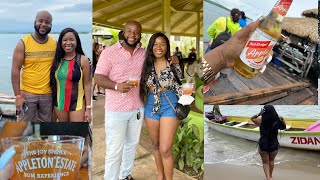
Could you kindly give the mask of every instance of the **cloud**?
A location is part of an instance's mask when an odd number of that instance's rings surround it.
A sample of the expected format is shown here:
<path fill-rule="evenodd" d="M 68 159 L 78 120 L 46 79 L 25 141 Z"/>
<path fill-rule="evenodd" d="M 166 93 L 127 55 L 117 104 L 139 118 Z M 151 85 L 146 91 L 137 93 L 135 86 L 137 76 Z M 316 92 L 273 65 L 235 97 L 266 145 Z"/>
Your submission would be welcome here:
<path fill-rule="evenodd" d="M 91 1 L 85 0 L 74 0 L 71 2 L 67 2 L 63 0 L 56 0 L 55 2 L 50 4 L 46 4 L 45 9 L 47 9 L 51 11 L 59 12 L 64 11 L 62 12 L 77 11 L 88 11 L 92 12 L 92 5 Z"/>
<path fill-rule="evenodd" d="M 53 16 L 53 23 L 54 27 L 61 27 L 70 26 L 75 28 L 76 30 L 79 25 L 80 31 L 90 31 L 87 29 L 91 28 L 92 22 L 92 1 L 88 0 L 78 0 L 68 1 L 68 3 L 64 0 L 53 0 L 49 1 L 35 0 L 30 0 L 26 2 L 23 0 L 9 0 L 6 3 L 2 2 L 0 4 L 0 22 L 1 26 L 0 28 L 0 32 L 20 32 L 24 31 L 29 30 L 33 31 L 33 24 L 35 16 L 37 11 L 42 10 L 48 10 Z M 58 28 L 59 30 L 62 28 Z"/>
<path fill-rule="evenodd" d="M 32 1 L 26 2 L 24 0 L 18 1 L 20 0 L 14 0 L 16 1 L 4 2 L 0 2 L 0 7 L 3 8 L 7 8 L 7 7 L 11 8 L 14 7 L 12 8 L 17 7 L 25 7 L 32 6 L 33 4 L 33 2 Z"/>
<path fill-rule="evenodd" d="M 88 5 L 87 3 L 82 3 L 80 4 L 75 4 L 72 6 L 66 6 L 63 8 L 58 9 L 55 11 L 60 12 L 62 11 L 67 12 L 91 12 L 92 14 L 92 5 Z"/>

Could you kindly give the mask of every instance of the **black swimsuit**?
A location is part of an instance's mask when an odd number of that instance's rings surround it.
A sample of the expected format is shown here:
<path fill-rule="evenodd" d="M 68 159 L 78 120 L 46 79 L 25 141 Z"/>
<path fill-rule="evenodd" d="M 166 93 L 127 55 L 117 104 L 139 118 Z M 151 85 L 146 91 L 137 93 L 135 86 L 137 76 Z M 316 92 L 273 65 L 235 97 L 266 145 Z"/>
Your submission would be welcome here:
<path fill-rule="evenodd" d="M 278 133 L 278 129 L 285 129 L 285 126 L 278 118 L 270 127 L 270 123 L 263 123 L 263 119 L 260 128 L 260 134 L 259 145 L 260 151 L 273 152 L 279 149 L 279 143 L 277 137 Z M 273 121 L 269 119 L 268 121 Z"/>

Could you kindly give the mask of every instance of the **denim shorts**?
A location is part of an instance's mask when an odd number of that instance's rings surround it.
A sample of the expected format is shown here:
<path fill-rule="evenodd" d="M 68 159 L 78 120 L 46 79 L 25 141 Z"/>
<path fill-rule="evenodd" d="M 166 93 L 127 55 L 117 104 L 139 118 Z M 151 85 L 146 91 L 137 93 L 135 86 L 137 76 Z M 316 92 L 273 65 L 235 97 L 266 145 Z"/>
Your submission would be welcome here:
<path fill-rule="evenodd" d="M 178 99 L 175 93 L 171 90 L 168 90 L 164 92 L 160 92 L 160 97 L 161 101 L 160 108 L 158 112 L 154 114 L 151 113 L 154 105 L 154 95 L 152 92 L 148 92 L 145 109 L 145 117 L 151 119 L 159 121 L 161 117 L 169 117 L 176 118 L 176 115 L 172 107 L 164 94 L 165 93 L 170 100 L 174 108 L 177 105 Z"/>

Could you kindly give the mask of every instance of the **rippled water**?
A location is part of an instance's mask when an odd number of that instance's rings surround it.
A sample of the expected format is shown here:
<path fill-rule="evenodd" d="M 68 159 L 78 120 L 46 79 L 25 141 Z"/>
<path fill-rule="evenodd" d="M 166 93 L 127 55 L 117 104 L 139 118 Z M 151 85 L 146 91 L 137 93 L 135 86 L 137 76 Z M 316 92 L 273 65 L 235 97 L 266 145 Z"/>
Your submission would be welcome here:
<path fill-rule="evenodd" d="M 206 124 L 205 127 L 205 142 L 204 140 L 205 148 L 205 164 L 218 164 L 223 163 L 235 165 L 255 165 L 262 166 L 261 160 L 257 150 L 257 143 L 225 134 L 211 129 L 210 130 Z M 279 154 L 276 157 L 276 164 L 288 162 L 300 163 L 314 167 L 320 168 L 320 153 L 316 152 L 290 149 L 281 147 Z"/>
<path fill-rule="evenodd" d="M 11 82 L 11 73 L 12 57 L 14 49 L 16 45 L 19 40 L 20 39 L 26 35 L 27 34 L 0 34 L 0 61 L 1 59 L 0 68 L 0 85 L 1 83 L 0 89 L 0 93 L 11 94 L 13 93 Z M 92 45 L 91 34 L 79 34 L 81 41 L 82 47 L 85 54 L 89 57 L 91 57 L 92 51 Z M 52 37 L 57 40 L 58 40 L 59 36 L 59 34 L 52 34 Z"/>
<path fill-rule="evenodd" d="M 286 118 L 319 118 L 320 120 L 320 106 L 316 106 L 296 105 L 277 105 L 275 106 L 274 106 L 278 114 Z M 263 105 L 220 105 L 220 109 L 222 114 L 224 115 L 243 116 L 252 116 L 255 114 L 259 113 Z M 205 112 L 212 111 L 213 106 L 207 105 L 205 107 Z"/>

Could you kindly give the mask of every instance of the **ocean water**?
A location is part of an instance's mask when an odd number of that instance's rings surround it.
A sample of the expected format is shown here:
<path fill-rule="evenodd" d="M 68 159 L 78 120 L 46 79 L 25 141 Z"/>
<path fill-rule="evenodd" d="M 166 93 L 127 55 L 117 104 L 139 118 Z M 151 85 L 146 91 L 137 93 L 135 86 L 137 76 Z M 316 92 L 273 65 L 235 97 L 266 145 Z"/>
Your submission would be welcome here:
<path fill-rule="evenodd" d="M 240 5 L 238 5 L 231 1 L 235 1 L 233 0 L 221 0 L 223 1 L 217 0 L 204 0 L 203 4 L 204 16 L 203 20 L 204 22 L 204 42 L 209 42 L 211 38 L 209 36 L 207 33 L 207 30 L 210 25 L 217 19 L 220 17 L 226 17 L 230 16 L 230 10 L 233 8 L 237 8 L 241 10 L 246 9 L 247 9 L 246 4 L 247 3 L 244 3 Z M 253 15 L 253 17 L 257 16 L 259 14 L 252 12 L 254 13 L 248 13 Z M 247 23 L 253 22 L 249 18 L 248 16 Z M 245 12 L 247 14 L 248 14 L 246 10 Z"/>
<path fill-rule="evenodd" d="M 13 52 L 18 42 L 22 37 L 26 35 L 27 34 L 0 34 L 0 62 L 1 60 L 0 67 L 0 93 L 9 94 L 13 94 L 13 92 L 11 82 L 11 69 Z M 79 35 L 81 40 L 82 47 L 86 56 L 92 59 L 92 40 L 91 33 L 86 33 L 88 34 L 81 34 Z M 59 34 L 52 34 L 53 38 L 57 40 L 58 40 L 59 36 Z"/>
<path fill-rule="evenodd" d="M 226 17 L 230 15 L 230 10 L 237 7 L 240 11 L 244 11 L 247 17 L 247 24 L 249 23 L 259 15 L 262 13 L 264 16 L 268 14 L 277 1 L 278 0 L 270 0 L 266 1 L 256 0 L 204 0 L 203 4 L 204 16 L 204 42 L 208 42 L 210 39 L 206 32 L 207 28 L 220 16 Z M 318 8 L 317 1 L 315 0 L 310 0 L 306 1 L 302 0 L 294 0 L 291 5 L 287 14 L 286 17 L 301 17 L 302 12 L 305 10 Z"/>
<path fill-rule="evenodd" d="M 320 119 L 320 106 L 316 106 L 296 105 L 278 105 L 274 106 L 278 114 L 284 117 L 285 118 L 313 118 Z M 259 113 L 263 105 L 219 105 L 222 114 L 224 115 L 241 116 L 252 116 L 255 114 Z M 209 105 L 205 105 L 204 110 L 205 108 L 205 112 L 213 111 L 212 110 L 213 106 Z"/>
<path fill-rule="evenodd" d="M 228 135 L 211 129 L 205 124 L 204 142 L 205 146 L 205 164 L 214 164 L 225 163 L 235 165 L 249 165 L 262 166 L 260 156 L 257 150 L 257 143 L 240 138 Z M 293 163 L 300 165 L 310 166 L 310 168 L 319 168 L 319 174 L 320 172 L 320 153 L 318 152 L 307 151 L 290 149 L 282 147 L 276 158 L 276 164 Z M 320 118 L 320 106 L 282 106 L 275 106 L 276 112 L 285 118 Z M 258 105 L 254 106 L 244 105 L 243 106 L 237 105 L 220 105 L 220 110 L 223 115 L 244 116 L 251 116 L 260 112 L 262 106 Z M 213 106 L 207 105 L 205 107 L 205 112 L 208 112 L 212 110 Z"/>

